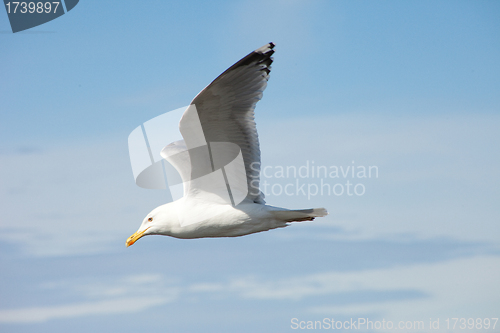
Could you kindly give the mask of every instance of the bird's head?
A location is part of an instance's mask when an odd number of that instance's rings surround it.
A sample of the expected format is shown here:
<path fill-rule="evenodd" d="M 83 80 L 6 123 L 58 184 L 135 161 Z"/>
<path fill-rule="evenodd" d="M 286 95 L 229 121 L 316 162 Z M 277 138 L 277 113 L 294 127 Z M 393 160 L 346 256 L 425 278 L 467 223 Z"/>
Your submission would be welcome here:
<path fill-rule="evenodd" d="M 127 247 L 134 244 L 138 240 L 144 236 L 149 235 L 167 234 L 171 224 L 174 220 L 176 218 L 175 214 L 171 214 L 170 203 L 156 208 L 147 215 L 144 219 L 138 231 L 128 238 L 126 242 Z"/>

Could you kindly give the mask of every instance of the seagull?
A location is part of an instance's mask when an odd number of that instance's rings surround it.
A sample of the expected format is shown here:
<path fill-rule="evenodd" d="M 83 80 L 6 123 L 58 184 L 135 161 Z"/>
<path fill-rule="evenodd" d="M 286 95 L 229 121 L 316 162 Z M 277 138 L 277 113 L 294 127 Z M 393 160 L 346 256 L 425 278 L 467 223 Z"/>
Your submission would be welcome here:
<path fill-rule="evenodd" d="M 259 190 L 260 162 L 260 149 L 254 114 L 255 105 L 262 97 L 270 74 L 275 44 L 269 43 L 252 52 L 227 69 L 197 95 L 183 114 L 178 127 L 184 140 L 174 142 L 162 149 L 161 154 L 178 172 L 182 179 L 184 195 L 179 199 L 155 208 L 144 219 L 138 231 L 127 239 L 126 246 L 132 245 L 139 239 L 147 235 L 164 235 L 182 239 L 225 237 L 236 237 L 288 226 L 293 222 L 310 221 L 328 214 L 326 208 L 302 209 L 294 210 L 266 205 L 263 193 Z"/>

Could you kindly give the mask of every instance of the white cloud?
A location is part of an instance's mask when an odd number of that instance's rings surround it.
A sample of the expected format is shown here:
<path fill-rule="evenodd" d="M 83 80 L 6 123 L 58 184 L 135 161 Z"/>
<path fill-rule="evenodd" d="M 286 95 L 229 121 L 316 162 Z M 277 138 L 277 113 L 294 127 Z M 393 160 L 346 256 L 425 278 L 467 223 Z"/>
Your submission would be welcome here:
<path fill-rule="evenodd" d="M 440 307 L 449 308 L 459 307 L 467 304 L 477 306 L 481 304 L 496 303 L 500 288 L 496 282 L 500 277 L 500 257 L 476 257 L 429 264 L 421 264 L 389 268 L 342 272 L 329 272 L 269 280 L 256 277 L 243 277 L 232 279 L 225 283 L 212 283 L 194 284 L 187 291 L 192 292 L 225 292 L 231 294 L 236 294 L 243 298 L 274 300 L 298 300 L 314 296 L 368 290 L 377 291 L 418 290 L 430 297 L 429 299 L 412 301 L 408 302 L 422 302 L 435 305 L 434 311 Z M 379 308 L 380 303 L 373 306 Z M 319 308 L 313 308 L 317 312 Z"/>
<path fill-rule="evenodd" d="M 0 322 L 5 323 L 19 323 L 42 322 L 52 319 L 87 316 L 90 315 L 105 315 L 123 313 L 130 313 L 139 312 L 150 307 L 156 306 L 167 303 L 172 300 L 164 297 L 137 297 L 133 298 L 123 298 L 108 300 L 70 304 L 55 306 L 36 307 L 4 310 L 0 310 Z"/>
<path fill-rule="evenodd" d="M 54 291 L 55 290 L 71 294 L 80 298 L 91 299 L 98 299 L 118 297 L 130 297 L 128 298 L 147 296 L 160 296 L 174 299 L 179 292 L 178 287 L 174 287 L 174 281 L 166 280 L 161 274 L 140 274 L 138 275 L 130 275 L 118 278 L 107 278 L 103 277 L 98 280 L 94 278 L 86 279 L 54 281 L 42 284 L 41 288 Z"/>
<path fill-rule="evenodd" d="M 500 258 L 493 256 L 482 256 L 436 263 L 342 272 L 337 271 L 278 278 L 267 278 L 261 275 L 236 277 L 213 282 L 199 281 L 188 285 L 178 280 L 170 280 L 158 274 L 146 274 L 126 276 L 115 279 L 103 279 L 85 282 L 81 280 L 55 281 L 41 286 L 53 291 L 74 293 L 72 294 L 82 301 L 54 306 L 38 306 L 14 309 L 0 309 L 0 322 L 7 323 L 37 322 L 60 318 L 137 312 L 169 303 L 178 303 L 195 298 L 200 302 L 211 302 L 215 299 L 237 299 L 239 303 L 248 300 L 260 300 L 268 302 L 294 301 L 296 311 L 314 316 L 350 316 L 354 318 L 371 312 L 382 316 L 387 320 L 421 320 L 431 317 L 492 317 L 499 316 L 496 312 L 500 305 L 497 297 L 500 292 L 500 287 L 497 282 L 500 278 Z M 328 299 L 335 301 L 338 295 L 351 293 L 375 292 L 396 294 L 402 291 L 403 297 L 396 301 L 380 297 L 367 302 L 352 301 L 347 304 L 334 302 L 330 306 Z M 425 297 L 405 298 L 404 292 L 413 291 Z M 322 300 L 320 304 L 312 305 L 310 301 L 318 298 Z"/>
<path fill-rule="evenodd" d="M 276 279 L 269 279 L 258 277 L 247 277 L 232 279 L 225 283 L 218 283 L 198 285 L 189 292 L 203 293 L 212 292 L 220 298 L 223 293 L 227 297 L 263 300 L 269 302 L 286 300 L 294 302 L 294 313 L 301 313 L 305 316 L 300 320 L 311 320 L 346 317 L 356 318 L 371 314 L 372 319 L 384 318 L 396 322 L 400 320 L 423 320 L 427 323 L 430 318 L 441 318 L 441 329 L 446 318 L 494 318 L 498 317 L 500 286 L 497 281 L 500 280 L 500 258 L 491 256 L 460 259 L 450 261 L 389 268 L 342 272 L 329 272 Z M 396 294 L 401 291 L 403 298 L 396 300 L 386 299 L 382 297 L 365 302 L 350 301 L 346 304 L 335 300 L 339 298 L 348 296 L 350 292 L 358 294 L 375 292 Z M 321 296 L 321 304 L 311 306 L 307 299 L 313 299 Z M 406 291 L 412 291 L 423 296 L 404 298 Z M 332 300 L 330 306 L 328 299 Z"/>
<path fill-rule="evenodd" d="M 49 283 L 44 283 L 40 288 L 54 292 L 68 294 L 83 301 L 52 306 L 38 306 L 14 309 L 0 309 L 0 323 L 18 323 L 41 322 L 53 319 L 94 315 L 103 315 L 138 312 L 146 309 L 175 301 L 178 297 L 180 289 L 174 286 L 158 274 L 142 274 L 126 276 L 116 279 L 102 278 L 89 281 L 81 280 L 75 280 L 53 281 Z"/>
<path fill-rule="evenodd" d="M 444 320 L 451 317 L 472 318 L 498 317 L 500 287 L 497 282 L 500 278 L 500 257 L 475 257 L 427 265 L 416 265 L 408 267 L 396 267 L 391 269 L 367 271 L 357 273 L 320 275 L 315 278 L 337 290 L 336 284 L 345 286 L 350 284 L 353 288 L 348 286 L 345 290 L 366 289 L 394 290 L 403 289 L 416 289 L 424 292 L 428 297 L 404 301 L 376 302 L 367 304 L 337 305 L 328 305 L 314 306 L 309 309 L 310 313 L 328 316 L 337 316 L 342 315 L 356 317 L 368 313 L 379 313 L 387 320 L 427 320 L 431 318 Z"/>

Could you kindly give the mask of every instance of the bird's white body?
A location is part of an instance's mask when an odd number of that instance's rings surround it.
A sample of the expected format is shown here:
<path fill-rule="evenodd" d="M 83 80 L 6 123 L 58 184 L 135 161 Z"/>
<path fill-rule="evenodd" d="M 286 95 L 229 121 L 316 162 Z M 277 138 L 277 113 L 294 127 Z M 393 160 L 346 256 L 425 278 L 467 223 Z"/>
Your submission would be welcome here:
<path fill-rule="evenodd" d="M 288 210 L 281 208 L 249 202 L 243 202 L 235 207 L 227 204 L 216 204 L 199 200 L 184 197 L 173 202 L 157 207 L 145 218 L 139 232 L 145 230 L 144 235 L 165 235 L 184 239 L 214 237 L 236 237 L 283 227 L 294 221 L 312 220 L 316 217 L 323 216 L 327 214 L 325 209 L 293 210 Z M 198 217 L 195 222 L 183 221 L 184 216 L 209 216 L 200 222 Z"/>
<path fill-rule="evenodd" d="M 254 119 L 254 109 L 267 85 L 271 67 L 274 44 L 269 43 L 249 54 L 225 71 L 195 97 L 182 116 L 179 127 L 184 140 L 173 142 L 161 150 L 161 156 L 177 170 L 183 182 L 184 196 L 180 199 L 156 208 L 147 215 L 138 231 L 127 240 L 127 246 L 134 244 L 138 239 L 146 235 L 165 235 L 179 238 L 236 237 L 287 226 L 289 222 L 302 221 L 310 221 L 328 214 L 324 208 L 292 210 L 265 205 L 264 194 L 259 190 L 260 174 L 260 150 L 256 126 Z"/>
<path fill-rule="evenodd" d="M 186 202 L 182 198 L 177 201 L 158 207 L 155 213 L 161 213 L 164 211 L 171 216 L 176 216 L 170 223 L 160 224 L 149 233 L 154 234 L 158 234 L 167 235 L 178 238 L 230 237 L 235 237 L 286 226 L 286 222 L 277 220 L 273 215 L 269 206 L 252 203 L 241 204 L 236 208 L 230 205 L 210 204 L 204 204 L 200 202 Z M 206 214 L 210 217 L 202 221 L 190 224 L 182 225 L 179 216 L 188 213 L 186 210 L 190 210 L 189 214 L 193 213 L 193 208 L 197 214 Z"/>

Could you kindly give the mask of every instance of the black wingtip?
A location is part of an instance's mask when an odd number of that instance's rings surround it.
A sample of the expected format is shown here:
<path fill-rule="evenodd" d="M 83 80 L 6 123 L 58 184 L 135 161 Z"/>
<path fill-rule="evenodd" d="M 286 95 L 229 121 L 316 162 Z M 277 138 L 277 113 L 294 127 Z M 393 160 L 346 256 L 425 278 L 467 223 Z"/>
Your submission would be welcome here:
<path fill-rule="evenodd" d="M 266 68 L 270 66 L 273 60 L 272 55 L 276 52 L 272 49 L 275 47 L 275 44 L 271 42 L 257 49 L 246 56 L 229 68 L 223 73 L 219 76 L 221 76 L 234 69 L 243 66 L 249 65 L 253 63 L 264 64 Z M 266 72 L 270 72 L 269 68 Z"/>
<path fill-rule="evenodd" d="M 270 52 L 274 53 L 273 49 L 275 46 L 276 45 L 272 42 L 269 43 L 259 48 L 254 51 L 256 53 L 264 54 L 268 54 Z"/>
<path fill-rule="evenodd" d="M 271 65 L 273 61 L 272 55 L 276 52 L 272 49 L 276 46 L 273 42 L 271 42 L 253 51 L 243 58 L 238 61 L 217 77 L 211 84 L 215 82 L 220 78 L 224 76 L 229 72 L 239 67 L 246 66 L 253 64 L 259 65 L 261 66 L 260 70 L 265 72 L 269 75 L 271 69 Z"/>

